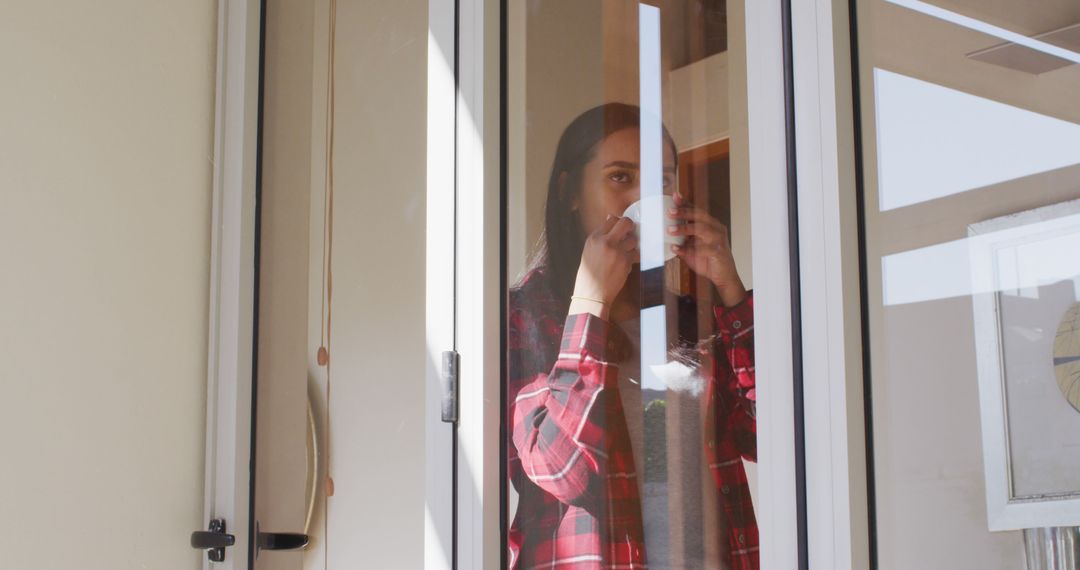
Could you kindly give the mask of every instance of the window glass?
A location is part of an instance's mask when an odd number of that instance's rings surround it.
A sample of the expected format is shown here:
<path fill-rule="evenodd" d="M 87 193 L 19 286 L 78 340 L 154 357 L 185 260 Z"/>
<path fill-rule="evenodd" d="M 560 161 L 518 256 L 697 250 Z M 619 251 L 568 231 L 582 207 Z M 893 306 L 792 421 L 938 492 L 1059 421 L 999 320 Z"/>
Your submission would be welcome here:
<path fill-rule="evenodd" d="M 754 510 L 756 471 L 756 409 L 746 75 L 742 1 L 578 2 L 538 0 L 507 3 L 507 277 L 508 282 L 506 442 L 508 483 L 507 558 L 511 569 L 540 567 L 690 569 L 758 569 L 758 532 Z"/>
<path fill-rule="evenodd" d="M 868 297 L 877 543 L 880 568 L 1051 568 L 1044 556 L 1062 556 L 1061 545 L 1076 544 L 1075 528 L 1080 522 L 1080 337 L 1077 332 L 1080 295 L 1080 110 L 1080 5 L 1073 1 L 1022 2 L 861 0 L 857 1 L 861 95 Z"/>

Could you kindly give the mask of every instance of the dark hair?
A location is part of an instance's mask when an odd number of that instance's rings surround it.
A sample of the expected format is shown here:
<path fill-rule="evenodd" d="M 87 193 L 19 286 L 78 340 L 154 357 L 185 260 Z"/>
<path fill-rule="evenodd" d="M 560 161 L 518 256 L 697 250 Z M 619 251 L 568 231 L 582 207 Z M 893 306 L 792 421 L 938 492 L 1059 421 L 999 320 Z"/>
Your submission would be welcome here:
<path fill-rule="evenodd" d="M 548 184 L 544 229 L 532 263 L 532 269 L 542 269 L 542 279 L 555 299 L 569 301 L 586 238 L 579 214 L 572 211 L 573 203 L 580 193 L 584 166 L 593 158 L 600 143 L 613 133 L 631 128 L 640 128 L 640 107 L 623 103 L 608 103 L 589 109 L 573 120 L 561 135 L 556 151 Z M 664 126 L 663 135 L 676 157 L 674 140 Z"/>

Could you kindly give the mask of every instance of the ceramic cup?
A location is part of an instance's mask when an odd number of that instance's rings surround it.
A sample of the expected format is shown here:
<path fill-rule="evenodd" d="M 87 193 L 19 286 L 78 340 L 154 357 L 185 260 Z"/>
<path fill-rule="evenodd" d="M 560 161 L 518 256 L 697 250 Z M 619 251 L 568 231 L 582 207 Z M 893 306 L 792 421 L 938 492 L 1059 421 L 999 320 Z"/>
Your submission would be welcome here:
<path fill-rule="evenodd" d="M 686 236 L 678 236 L 667 233 L 666 228 L 671 225 L 678 225 L 667 216 L 667 211 L 676 207 L 674 199 L 668 195 L 651 195 L 633 203 L 621 215 L 629 218 L 635 222 L 635 233 L 639 240 L 641 239 L 640 228 L 642 212 L 645 205 L 660 202 L 660 207 L 664 222 L 664 239 L 665 245 L 664 250 L 665 260 L 669 260 L 675 257 L 675 253 L 671 250 L 670 245 L 683 245 Z"/>

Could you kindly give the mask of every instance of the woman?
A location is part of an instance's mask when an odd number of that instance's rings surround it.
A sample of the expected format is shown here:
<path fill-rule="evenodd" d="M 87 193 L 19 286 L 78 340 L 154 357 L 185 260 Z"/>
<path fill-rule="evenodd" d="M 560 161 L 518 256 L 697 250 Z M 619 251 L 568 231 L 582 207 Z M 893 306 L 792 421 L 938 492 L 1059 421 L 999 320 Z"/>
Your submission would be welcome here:
<path fill-rule="evenodd" d="M 644 532 L 641 491 L 637 475 L 642 469 L 641 413 L 623 413 L 642 397 L 632 378 L 640 378 L 636 323 L 640 311 L 638 254 L 634 223 L 620 214 L 641 196 L 638 180 L 640 110 L 632 105 L 608 104 L 587 111 L 572 122 L 560 139 L 549 182 L 543 243 L 532 268 L 509 295 L 509 476 L 519 494 L 517 513 L 509 532 L 510 568 L 645 568 L 655 539 Z M 727 566 L 735 570 L 758 569 L 757 531 L 741 457 L 755 458 L 753 338 L 753 304 L 736 271 L 725 226 L 675 193 L 677 207 L 667 212 L 670 233 L 687 238 L 672 250 L 693 272 L 711 282 L 721 303 L 712 310 L 716 334 L 704 340 L 681 338 L 699 348 L 694 362 L 705 381 L 706 458 L 723 503 L 721 519 L 728 540 L 719 539 Z M 671 195 L 676 165 L 675 145 L 665 129 L 664 192 Z M 681 298 L 679 310 L 697 311 L 691 298 Z"/>

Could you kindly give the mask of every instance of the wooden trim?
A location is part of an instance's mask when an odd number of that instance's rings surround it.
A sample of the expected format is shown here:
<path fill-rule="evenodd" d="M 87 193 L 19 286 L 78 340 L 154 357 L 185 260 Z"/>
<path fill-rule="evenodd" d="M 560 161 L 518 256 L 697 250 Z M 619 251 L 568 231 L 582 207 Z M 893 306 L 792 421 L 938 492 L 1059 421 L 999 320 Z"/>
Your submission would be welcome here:
<path fill-rule="evenodd" d="M 679 153 L 681 163 L 686 157 L 692 160 L 697 164 L 704 162 L 709 162 L 718 158 L 726 157 L 730 155 L 730 138 L 724 138 L 719 140 L 692 148 Z"/>

